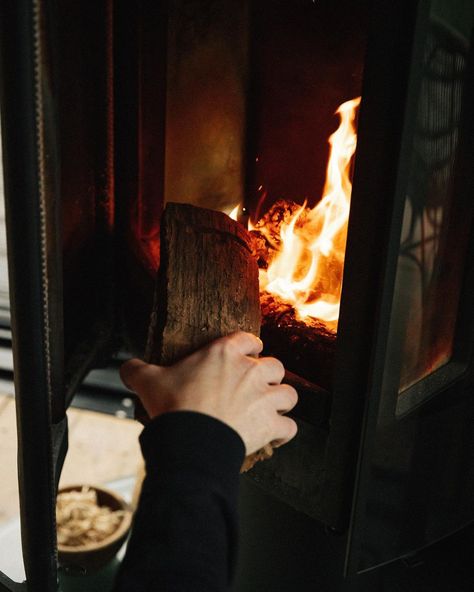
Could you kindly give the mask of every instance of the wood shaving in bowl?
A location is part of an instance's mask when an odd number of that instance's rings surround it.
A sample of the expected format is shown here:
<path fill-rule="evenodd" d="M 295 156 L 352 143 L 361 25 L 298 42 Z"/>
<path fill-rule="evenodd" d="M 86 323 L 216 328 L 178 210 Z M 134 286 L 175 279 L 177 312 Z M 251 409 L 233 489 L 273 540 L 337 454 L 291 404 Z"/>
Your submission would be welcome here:
<path fill-rule="evenodd" d="M 126 513 L 123 509 L 115 511 L 106 506 L 99 506 L 96 491 L 85 486 L 78 490 L 60 493 L 57 497 L 56 513 L 57 529 L 57 540 L 60 545 L 75 547 L 101 542 L 115 532 L 120 525 Z"/>

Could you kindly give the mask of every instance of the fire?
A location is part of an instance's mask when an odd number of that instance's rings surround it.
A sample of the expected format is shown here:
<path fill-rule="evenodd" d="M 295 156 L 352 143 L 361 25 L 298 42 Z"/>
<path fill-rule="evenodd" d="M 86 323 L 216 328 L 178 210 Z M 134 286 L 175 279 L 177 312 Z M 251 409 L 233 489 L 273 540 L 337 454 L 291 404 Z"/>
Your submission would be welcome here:
<path fill-rule="evenodd" d="M 322 198 L 312 210 L 306 209 L 306 201 L 280 228 L 280 243 L 277 253 L 270 262 L 267 270 L 261 270 L 260 281 L 261 289 L 276 295 L 293 306 L 298 317 L 302 320 L 308 317 L 319 319 L 332 328 L 336 329 L 339 313 L 343 269 L 352 184 L 350 178 L 350 170 L 351 160 L 356 148 L 355 113 L 360 101 L 359 97 L 342 104 L 336 112 L 340 118 L 340 126 L 329 138 L 330 150 L 326 174 L 326 179 Z M 268 236 L 264 228 L 259 228 L 262 233 Z"/>

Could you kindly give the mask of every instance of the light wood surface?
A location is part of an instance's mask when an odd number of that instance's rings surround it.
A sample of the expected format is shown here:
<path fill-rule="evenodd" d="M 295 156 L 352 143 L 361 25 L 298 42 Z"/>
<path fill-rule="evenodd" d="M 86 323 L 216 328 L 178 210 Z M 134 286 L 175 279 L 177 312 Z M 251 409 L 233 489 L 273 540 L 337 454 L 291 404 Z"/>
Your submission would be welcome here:
<path fill-rule="evenodd" d="M 94 412 L 74 409 L 70 409 L 68 413 L 69 423 L 69 449 L 61 476 L 60 485 L 80 483 L 104 484 L 119 478 L 136 474 L 141 460 L 138 439 L 142 426 L 136 422 L 128 419 L 123 419 Z"/>
<path fill-rule="evenodd" d="M 16 429 L 15 405 L 12 397 L 0 395 L 0 524 L 17 515 L 19 511 L 16 453 L 17 455 Z"/>
<path fill-rule="evenodd" d="M 134 475 L 138 472 L 142 463 L 138 440 L 142 426 L 134 421 L 88 411 L 70 409 L 68 413 L 69 429 L 69 449 L 61 476 L 60 485 L 81 483 L 102 484 L 118 479 Z M 15 410 L 15 403 L 12 397 L 0 394 L 0 524 L 18 515 L 19 511 L 16 456 L 17 452 Z"/>

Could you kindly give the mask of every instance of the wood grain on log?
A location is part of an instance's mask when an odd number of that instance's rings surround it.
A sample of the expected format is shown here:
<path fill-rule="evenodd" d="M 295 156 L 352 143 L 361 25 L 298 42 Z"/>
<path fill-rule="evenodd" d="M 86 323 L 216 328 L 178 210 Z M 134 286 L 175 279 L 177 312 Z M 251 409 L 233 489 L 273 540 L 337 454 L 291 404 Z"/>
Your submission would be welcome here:
<path fill-rule="evenodd" d="M 163 216 L 161 227 L 161 262 L 147 350 L 149 362 L 170 365 L 218 337 L 242 330 L 260 335 L 260 315 L 257 262 L 252 254 L 248 232 L 239 224 L 223 213 L 183 204 L 168 203 Z"/>

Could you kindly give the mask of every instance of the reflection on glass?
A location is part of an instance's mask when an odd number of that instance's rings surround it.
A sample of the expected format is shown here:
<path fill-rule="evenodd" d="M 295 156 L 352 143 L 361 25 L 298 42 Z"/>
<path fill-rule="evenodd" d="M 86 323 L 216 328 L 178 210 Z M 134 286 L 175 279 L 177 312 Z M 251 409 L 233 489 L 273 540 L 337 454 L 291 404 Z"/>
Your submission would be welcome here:
<path fill-rule="evenodd" d="M 403 391 L 448 362 L 452 358 L 454 334 L 469 230 L 469 217 L 455 190 L 454 180 L 457 161 L 459 124 L 462 113 L 467 106 L 462 104 L 469 41 L 457 31 L 432 15 L 424 56 L 421 90 L 419 99 L 410 175 L 404 212 L 389 342 L 389 356 L 400 372 L 399 392 Z"/>

